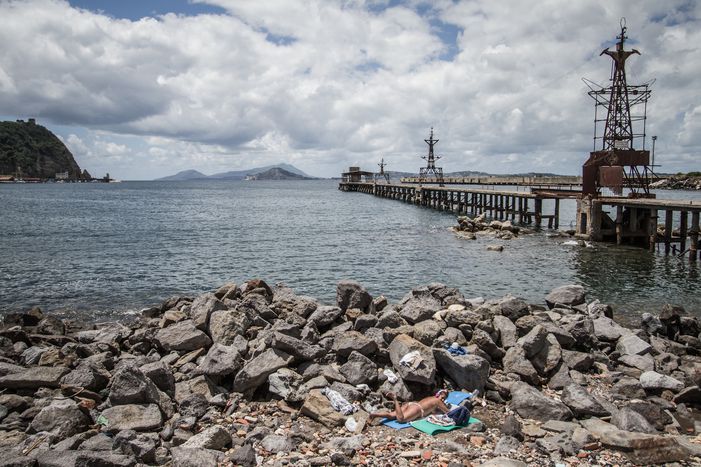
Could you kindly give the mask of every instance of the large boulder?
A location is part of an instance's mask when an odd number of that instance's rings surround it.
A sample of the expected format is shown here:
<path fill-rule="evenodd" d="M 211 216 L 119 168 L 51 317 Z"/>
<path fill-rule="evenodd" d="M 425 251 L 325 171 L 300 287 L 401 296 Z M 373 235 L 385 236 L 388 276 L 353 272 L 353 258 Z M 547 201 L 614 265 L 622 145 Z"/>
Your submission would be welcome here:
<path fill-rule="evenodd" d="M 169 365 L 162 361 L 157 361 L 142 365 L 140 369 L 158 388 L 160 390 L 172 397 L 175 390 L 175 379 L 172 371 Z"/>
<path fill-rule="evenodd" d="M 652 348 L 651 345 L 632 333 L 627 333 L 619 339 L 616 346 L 616 350 L 622 355 L 643 355 L 649 353 Z"/>
<path fill-rule="evenodd" d="M 548 335 L 548 331 L 543 325 L 536 325 L 524 336 L 517 341 L 517 345 L 523 349 L 526 357 L 530 359 L 540 352 L 546 344 Z"/>
<path fill-rule="evenodd" d="M 245 392 L 258 386 L 266 381 L 269 375 L 291 363 L 293 358 L 291 355 L 276 349 L 268 349 L 245 364 L 235 377 L 233 389 L 237 392 Z"/>
<path fill-rule="evenodd" d="M 356 331 L 349 331 L 340 334 L 335 337 L 333 344 L 333 350 L 339 355 L 343 357 L 348 357 L 351 353 L 355 351 L 367 356 L 374 354 L 378 349 L 377 343 L 373 340 Z"/>
<path fill-rule="evenodd" d="M 510 296 L 506 296 L 499 302 L 498 307 L 501 314 L 513 322 L 517 321 L 520 318 L 529 314 L 529 308 L 527 303 L 522 299 Z"/>
<path fill-rule="evenodd" d="M 405 297 L 400 311 L 399 312 L 400 316 L 410 323 L 414 324 L 431 318 L 434 314 L 442 308 L 441 302 L 430 294 L 428 293 L 413 293 L 409 298 Z"/>
<path fill-rule="evenodd" d="M 249 316 L 247 312 L 238 310 L 227 310 L 215 310 L 211 315 L 209 321 L 209 329 L 208 333 L 211 337 L 213 342 L 225 345 L 230 345 L 234 344 L 235 338 L 244 334 L 252 324 L 252 320 Z"/>
<path fill-rule="evenodd" d="M 84 388 L 96 392 L 98 392 L 106 387 L 110 380 L 110 375 L 104 367 L 88 362 L 83 362 L 75 369 L 61 379 L 61 384 Z"/>
<path fill-rule="evenodd" d="M 546 340 L 545 344 L 539 352 L 532 357 L 531 362 L 538 372 L 543 376 L 547 376 L 557 367 L 561 360 L 562 354 L 562 349 L 556 337 L 552 334 L 548 334 Z"/>
<path fill-rule="evenodd" d="M 353 385 L 366 384 L 374 384 L 377 380 L 377 365 L 371 360 L 362 354 L 356 351 L 353 351 L 348 358 L 347 362 L 339 368 L 340 373 L 345 377 L 348 382 Z"/>
<path fill-rule="evenodd" d="M 195 326 L 202 331 L 206 331 L 208 328 L 210 318 L 213 312 L 226 309 L 226 305 L 222 302 L 213 293 L 207 293 L 197 297 L 192 303 L 190 307 L 190 316 Z"/>
<path fill-rule="evenodd" d="M 285 400 L 292 402 L 297 402 L 302 400 L 305 395 L 298 395 L 298 390 L 303 382 L 303 377 L 292 369 L 286 368 L 279 368 L 276 372 L 271 374 L 268 378 L 268 388 L 269 392 L 276 395 Z"/>
<path fill-rule="evenodd" d="M 319 306 L 307 319 L 308 324 L 314 324 L 319 330 L 330 325 L 343 314 L 343 310 L 339 307 L 335 306 Z"/>
<path fill-rule="evenodd" d="M 280 332 L 275 332 L 271 346 L 292 355 L 298 359 L 304 361 L 315 360 L 325 354 L 326 350 L 317 345 L 314 345 L 304 341 Z"/>
<path fill-rule="evenodd" d="M 61 440 L 86 430 L 89 422 L 88 417 L 84 414 L 73 400 L 69 399 L 57 399 L 52 401 L 49 405 L 45 407 L 35 416 L 30 425 L 33 430 L 37 432 L 50 432 Z"/>
<path fill-rule="evenodd" d="M 623 407 L 611 416 L 611 423 L 621 430 L 628 431 L 653 434 L 657 432 L 654 426 L 652 426 L 644 416 L 631 408 Z"/>
<path fill-rule="evenodd" d="M 212 342 L 210 338 L 203 332 L 196 328 L 194 324 L 191 320 L 184 320 L 159 330 L 156 335 L 155 338 L 163 349 L 167 351 L 176 350 L 190 351 L 209 346 Z"/>
<path fill-rule="evenodd" d="M 503 348 L 506 349 L 513 347 L 518 339 L 518 334 L 517 329 L 513 322 L 505 316 L 499 315 L 495 315 L 492 320 L 494 328 L 499 332 L 499 340 Z"/>
<path fill-rule="evenodd" d="M 554 289 L 546 296 L 545 301 L 549 308 L 554 308 L 557 306 L 574 306 L 582 304 L 585 302 L 585 292 L 584 287 L 577 285 L 564 285 Z"/>
<path fill-rule="evenodd" d="M 114 374 L 109 395 L 109 400 L 112 405 L 140 404 L 159 403 L 160 397 L 157 386 L 137 367 L 132 365 L 125 365 Z"/>
<path fill-rule="evenodd" d="M 508 373 L 513 373 L 519 375 L 523 380 L 533 384 L 538 384 L 540 380 L 539 374 L 531 362 L 531 361 L 526 358 L 524 350 L 519 346 L 515 346 L 508 349 L 502 361 L 504 371 Z"/>
<path fill-rule="evenodd" d="M 675 392 L 681 391 L 684 387 L 684 383 L 670 376 L 665 375 L 652 371 L 647 371 L 642 373 L 639 378 L 641 386 L 647 391 L 655 392 L 665 390 L 671 390 Z"/>
<path fill-rule="evenodd" d="M 341 414 L 334 409 L 324 394 L 323 395 L 319 389 L 313 389 L 310 392 L 301 408 L 301 413 L 317 421 L 330 428 L 341 426 L 345 423 L 346 417 Z"/>
<path fill-rule="evenodd" d="M 561 402 L 548 397 L 533 387 L 526 383 L 520 382 L 512 383 L 511 390 L 511 394 L 512 398 L 509 406 L 522 417 L 541 421 L 556 420 L 568 420 L 572 418 L 572 413 L 570 409 Z"/>
<path fill-rule="evenodd" d="M 365 312 L 371 311 L 370 309 L 373 302 L 373 298 L 362 285 L 357 282 L 350 280 L 341 280 L 337 285 L 336 301 L 339 308 L 344 311 L 348 309 L 359 309 Z"/>
<path fill-rule="evenodd" d="M 128 405 L 120 405 L 105 409 L 101 414 L 101 418 L 105 420 L 107 430 L 112 431 L 130 430 L 141 431 L 151 431 L 156 430 L 162 426 L 163 421 L 160 409 L 156 404 L 130 404 Z"/>
<path fill-rule="evenodd" d="M 577 417 L 592 416 L 602 416 L 609 415 L 609 412 L 591 395 L 580 385 L 573 383 L 563 389 L 561 398 L 562 402 L 570 408 Z"/>
<path fill-rule="evenodd" d="M 197 374 L 202 374 L 216 378 L 225 377 L 234 374 L 240 370 L 243 364 L 241 356 L 238 350 L 234 347 L 216 343 L 210 347 L 207 354 L 201 361 L 196 370 Z"/>
<path fill-rule="evenodd" d="M 61 378 L 69 372 L 68 368 L 60 366 L 54 367 L 43 367 L 32 367 L 17 373 L 10 373 L 0 378 L 0 389 L 37 389 L 43 387 L 54 388 L 58 388 L 60 385 Z"/>
<path fill-rule="evenodd" d="M 388 349 L 389 355 L 394 368 L 401 378 L 407 381 L 411 381 L 430 386 L 434 384 L 434 380 L 436 371 L 436 362 L 433 354 L 430 348 L 409 336 L 405 334 L 400 334 L 393 340 Z M 406 364 L 402 362 L 402 358 L 413 352 L 419 353 L 414 359 Z"/>
<path fill-rule="evenodd" d="M 629 331 L 616 323 L 611 319 L 605 316 L 601 316 L 593 320 L 594 334 L 597 339 L 609 342 L 616 342 L 623 334 L 627 334 Z"/>
<path fill-rule="evenodd" d="M 186 448 L 207 449 L 220 450 L 230 446 L 232 442 L 232 438 L 229 432 L 225 427 L 219 425 L 215 425 L 209 427 L 189 438 L 181 447 Z"/>
<path fill-rule="evenodd" d="M 489 375 L 490 365 L 486 360 L 476 355 L 470 354 L 454 356 L 444 349 L 434 349 L 434 356 L 438 365 L 441 369 L 448 376 L 461 388 L 470 391 L 477 389 L 483 392 Z"/>

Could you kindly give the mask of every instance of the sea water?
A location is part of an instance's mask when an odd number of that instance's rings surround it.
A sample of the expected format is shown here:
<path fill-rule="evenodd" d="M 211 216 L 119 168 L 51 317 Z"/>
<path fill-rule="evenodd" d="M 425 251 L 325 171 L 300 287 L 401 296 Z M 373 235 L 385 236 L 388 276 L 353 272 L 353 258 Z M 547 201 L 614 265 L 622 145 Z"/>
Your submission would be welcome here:
<path fill-rule="evenodd" d="M 459 288 L 466 297 L 498 298 L 510 293 L 540 305 L 551 288 L 566 284 L 580 284 L 586 288 L 588 300 L 598 299 L 613 306 L 616 314 L 634 319 L 645 311 L 657 312 L 664 303 L 682 304 L 687 310 L 701 317 L 701 296 L 698 292 L 700 263 L 635 248 L 601 244 L 583 248 L 545 230 L 506 241 L 480 235 L 476 240 L 459 239 L 448 229 L 456 224 L 456 215 L 365 194 L 339 192 L 337 181 L 210 181 L 0 185 L 0 314 L 35 307 L 85 319 L 112 319 L 158 303 L 173 295 L 194 295 L 213 290 L 227 282 L 240 283 L 251 278 L 261 278 L 270 284 L 284 283 L 299 293 L 333 304 L 338 280 L 353 279 L 364 285 L 373 296 L 383 294 L 394 302 L 415 287 L 436 282 Z M 575 218 L 574 201 L 562 201 L 560 229 L 570 228 Z M 694 192 L 664 192 L 665 197 L 700 197 Z M 489 244 L 505 244 L 504 252 L 486 251 Z"/>

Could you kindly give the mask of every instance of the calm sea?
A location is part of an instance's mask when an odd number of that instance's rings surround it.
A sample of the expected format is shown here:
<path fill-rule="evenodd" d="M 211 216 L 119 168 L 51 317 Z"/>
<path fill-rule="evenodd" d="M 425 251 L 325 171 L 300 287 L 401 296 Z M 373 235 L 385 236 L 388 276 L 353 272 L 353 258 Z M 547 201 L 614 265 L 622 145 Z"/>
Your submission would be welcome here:
<path fill-rule="evenodd" d="M 37 305 L 46 310 L 97 320 L 128 314 L 177 294 L 197 294 L 231 281 L 238 283 L 257 276 L 271 284 L 284 283 L 299 293 L 333 304 L 337 281 L 351 278 L 363 284 L 371 293 L 398 300 L 413 287 L 438 281 L 458 288 L 468 297 L 497 298 L 509 293 L 539 304 L 553 287 L 573 283 L 585 286 L 590 300 L 596 298 L 613 305 L 616 313 L 634 317 L 645 311 L 657 311 L 665 303 L 677 303 L 701 316 L 701 296 L 698 292 L 699 264 L 638 249 L 602 245 L 586 248 L 563 244 L 566 239 L 550 237 L 546 231 L 507 242 L 481 237 L 475 241 L 457 239 L 448 229 L 456 223 L 454 215 L 364 194 L 339 192 L 336 181 L 255 181 L 127 182 L 111 184 L 46 184 L 0 185 L 0 313 L 21 310 Z M 561 228 L 567 228 L 574 218 L 574 202 L 564 204 Z M 487 244 L 504 243 L 507 248 L 501 253 L 486 251 Z M 665 192 L 671 196 L 692 196 L 699 199 L 698 193 Z"/>

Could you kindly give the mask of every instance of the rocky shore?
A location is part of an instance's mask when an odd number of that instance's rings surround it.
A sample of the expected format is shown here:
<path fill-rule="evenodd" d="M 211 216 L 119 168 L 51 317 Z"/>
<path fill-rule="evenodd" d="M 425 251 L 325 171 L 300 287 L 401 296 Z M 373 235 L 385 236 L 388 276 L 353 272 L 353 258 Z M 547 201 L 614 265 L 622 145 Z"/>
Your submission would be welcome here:
<path fill-rule="evenodd" d="M 616 324 L 611 307 L 596 301 L 587 303 L 583 287 L 567 285 L 545 293 L 543 303 L 531 304 L 512 296 L 491 300 L 465 297 L 459 290 L 436 284 L 415 288 L 396 304 L 370 295 L 360 284 L 344 280 L 337 285 L 337 303 L 328 306 L 281 285 L 272 288 L 257 278 L 196 297 L 175 297 L 142 312 L 138 321 L 93 324 L 62 320 L 35 309 L 5 316 L 0 333 L 0 453 L 0 466 L 271 465 L 322 466 L 326 465 L 555 466 L 618 465 L 699 465 L 701 458 L 700 420 L 701 346 L 699 320 L 668 304 L 656 316 L 644 314 L 637 330 Z M 403 401 L 416 400 L 442 388 L 481 392 L 485 396 L 472 413 L 481 422 L 433 437 L 412 428 L 399 431 L 368 421 L 368 412 L 388 403 L 382 394 L 392 390 Z M 325 392 L 330 388 L 355 405 L 348 416 L 335 410 Z M 447 349 L 455 343 L 466 352 L 456 356 Z M 414 351 L 414 365 L 406 366 L 400 361 Z"/>
<path fill-rule="evenodd" d="M 651 184 L 651 188 L 658 189 L 683 190 L 701 190 L 701 176 L 695 175 L 674 175 L 657 181 Z"/>

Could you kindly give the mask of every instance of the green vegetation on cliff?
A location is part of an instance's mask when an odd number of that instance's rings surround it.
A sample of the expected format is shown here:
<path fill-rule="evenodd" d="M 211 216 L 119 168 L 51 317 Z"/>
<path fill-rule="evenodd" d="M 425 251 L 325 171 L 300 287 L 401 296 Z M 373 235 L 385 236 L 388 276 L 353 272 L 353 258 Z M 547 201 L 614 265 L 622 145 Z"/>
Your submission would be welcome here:
<path fill-rule="evenodd" d="M 0 122 L 0 175 L 11 175 L 23 178 L 33 178 L 50 179 L 55 178 L 56 174 L 67 172 L 69 179 L 80 179 L 83 175 L 72 154 L 59 138 L 43 126 L 35 124 L 32 119 L 28 122 Z"/>

